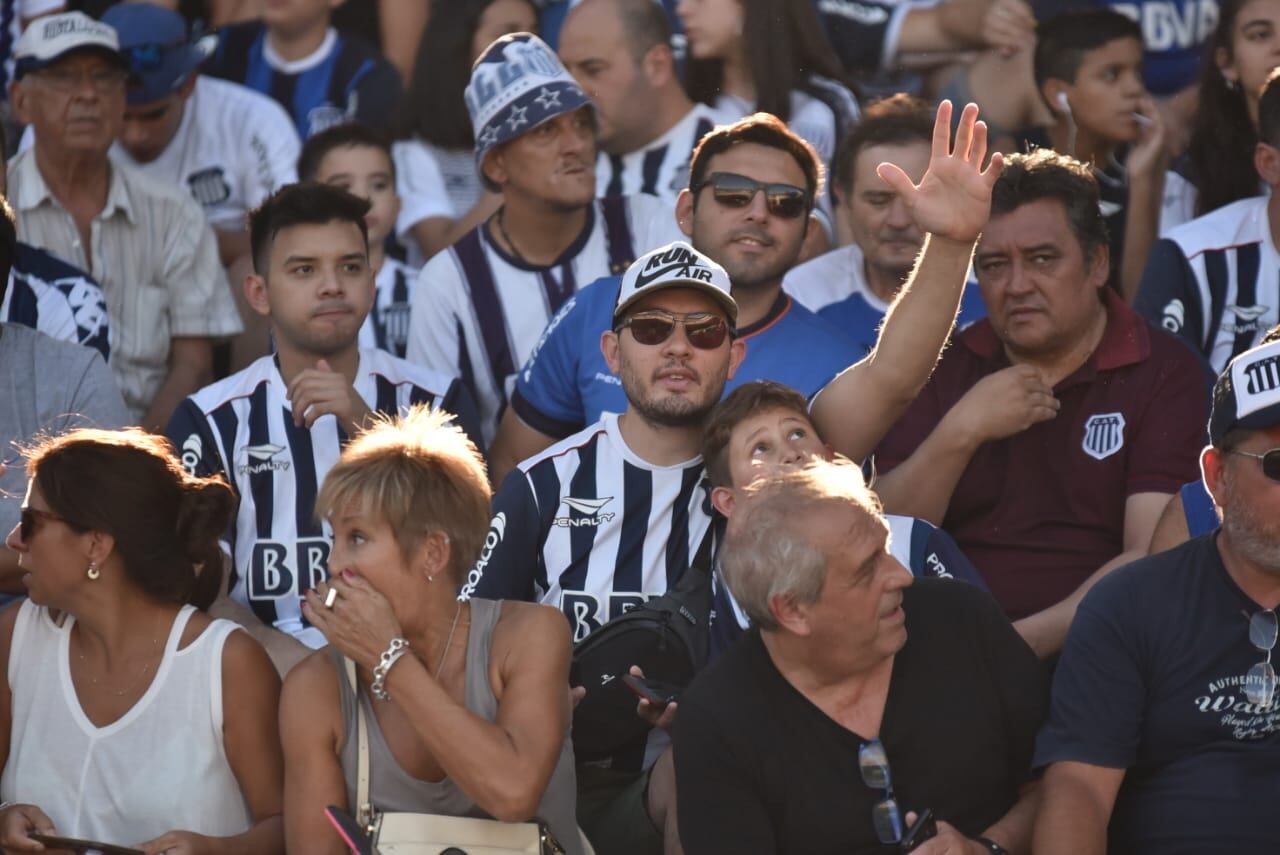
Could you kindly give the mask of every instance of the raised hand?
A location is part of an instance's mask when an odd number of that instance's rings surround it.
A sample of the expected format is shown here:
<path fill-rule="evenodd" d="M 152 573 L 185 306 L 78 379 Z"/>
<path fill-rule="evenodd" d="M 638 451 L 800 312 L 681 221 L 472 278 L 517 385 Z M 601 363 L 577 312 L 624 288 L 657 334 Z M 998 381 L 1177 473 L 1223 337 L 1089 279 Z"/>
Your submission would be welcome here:
<path fill-rule="evenodd" d="M 1144 96 L 1139 102 L 1139 109 L 1135 114 L 1142 117 L 1138 140 L 1130 147 L 1125 164 L 1128 174 L 1133 177 L 1152 178 L 1163 175 L 1168 165 L 1167 134 L 1163 118 L 1154 101 L 1150 96 Z"/>
<path fill-rule="evenodd" d="M 914 184 L 901 168 L 891 163 L 880 163 L 876 173 L 902 198 L 919 229 L 937 236 L 963 242 L 975 241 L 989 218 L 992 188 L 1003 167 L 1003 156 L 994 152 L 986 169 L 981 167 L 987 153 L 987 129 L 985 123 L 978 120 L 978 107 L 972 103 L 964 107 L 952 148 L 950 129 L 952 104 L 945 99 L 939 106 L 936 115 L 929 166 L 919 185 Z"/>
<path fill-rule="evenodd" d="M 382 652 L 386 650 L 392 640 L 403 634 L 390 602 L 363 578 L 345 571 L 307 591 L 304 597 L 305 614 L 309 622 L 325 635 L 326 640 L 345 656 L 371 671 L 379 663 Z M 329 607 L 325 605 L 331 588 L 336 591 Z"/>

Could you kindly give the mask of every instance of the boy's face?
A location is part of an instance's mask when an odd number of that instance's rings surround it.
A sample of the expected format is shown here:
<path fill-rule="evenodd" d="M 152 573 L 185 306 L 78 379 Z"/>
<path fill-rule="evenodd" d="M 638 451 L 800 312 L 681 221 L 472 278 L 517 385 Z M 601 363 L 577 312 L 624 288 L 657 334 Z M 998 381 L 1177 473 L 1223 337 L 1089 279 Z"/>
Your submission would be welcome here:
<path fill-rule="evenodd" d="M 352 146 L 332 149 L 321 161 L 315 175 L 315 181 L 336 186 L 370 202 L 372 206 L 365 218 L 371 247 L 380 246 L 393 229 L 400 210 L 400 201 L 397 195 L 391 160 L 384 150 L 370 146 Z"/>
<path fill-rule="evenodd" d="M 332 11 L 342 0 L 267 0 L 262 8 L 262 17 L 268 28 L 288 34 L 292 34 L 323 21 L 327 23 Z"/>
<path fill-rule="evenodd" d="M 731 485 L 727 488 L 717 488 L 716 493 L 726 489 L 731 493 L 760 479 L 768 477 L 788 468 L 803 465 L 815 456 L 831 460 L 832 452 L 820 437 L 806 414 L 787 408 L 779 407 L 760 412 L 742 420 L 731 431 L 727 450 Z M 715 502 L 718 509 L 727 516 L 731 514 L 733 503 L 724 503 L 722 498 Z"/>
<path fill-rule="evenodd" d="M 1132 114 L 1138 110 L 1140 101 L 1147 93 L 1142 78 L 1143 49 L 1140 40 L 1122 37 L 1085 54 L 1074 83 L 1066 89 L 1072 110 L 1072 117 L 1079 128 L 1105 140 L 1117 143 L 1131 142 L 1139 138 L 1141 126 Z"/>

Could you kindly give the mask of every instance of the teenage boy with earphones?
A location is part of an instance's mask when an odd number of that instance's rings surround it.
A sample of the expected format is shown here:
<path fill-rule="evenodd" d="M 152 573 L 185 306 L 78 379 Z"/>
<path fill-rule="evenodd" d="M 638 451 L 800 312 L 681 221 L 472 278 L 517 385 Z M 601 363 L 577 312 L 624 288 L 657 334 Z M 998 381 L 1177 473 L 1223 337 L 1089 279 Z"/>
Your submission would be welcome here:
<path fill-rule="evenodd" d="M 1034 62 L 1035 84 L 1056 120 L 1046 131 L 1052 148 L 1092 166 L 1099 185 L 1101 208 L 1109 236 L 1111 267 L 1109 284 L 1132 303 L 1151 247 L 1156 238 L 1167 158 L 1164 128 L 1142 77 L 1143 44 L 1141 27 L 1130 18 L 1111 10 L 1098 9 L 1065 13 L 1049 19 L 1038 28 Z"/>

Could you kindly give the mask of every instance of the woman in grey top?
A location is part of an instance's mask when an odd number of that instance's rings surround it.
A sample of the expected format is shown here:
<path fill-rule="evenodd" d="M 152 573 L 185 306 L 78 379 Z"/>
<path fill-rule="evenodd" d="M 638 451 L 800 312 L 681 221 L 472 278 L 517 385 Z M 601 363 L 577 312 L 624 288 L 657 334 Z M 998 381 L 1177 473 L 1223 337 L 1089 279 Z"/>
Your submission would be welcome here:
<path fill-rule="evenodd" d="M 468 439 L 438 411 L 415 409 L 402 419 L 376 425 L 349 444 L 323 484 L 315 507 L 333 526 L 330 578 L 307 593 L 303 615 L 326 636 L 330 646 L 311 655 L 287 675 L 281 703 L 281 727 L 286 759 L 285 804 L 286 841 L 289 852 L 345 854 L 347 847 L 326 821 L 324 807 L 337 804 L 356 814 L 356 709 L 363 709 L 369 732 L 370 801 L 375 809 L 523 821 L 540 817 L 570 854 L 583 852 L 576 824 L 572 749 L 568 738 L 570 641 L 566 621 L 557 610 L 533 604 L 457 599 L 457 590 L 484 547 L 488 535 L 490 491 L 483 462 Z M 357 663 L 358 693 L 347 682 L 344 658 Z"/>

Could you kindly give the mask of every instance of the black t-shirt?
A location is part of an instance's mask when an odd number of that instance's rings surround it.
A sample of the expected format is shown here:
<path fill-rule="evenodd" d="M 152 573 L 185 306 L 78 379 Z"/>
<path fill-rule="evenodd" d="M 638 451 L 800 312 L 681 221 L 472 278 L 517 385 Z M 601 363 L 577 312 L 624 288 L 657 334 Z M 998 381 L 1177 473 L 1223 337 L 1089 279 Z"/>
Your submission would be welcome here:
<path fill-rule="evenodd" d="M 1247 671 L 1263 657 L 1248 640 L 1249 615 L 1260 609 L 1229 577 L 1219 554 L 1214 533 L 1114 571 L 1086 596 L 1076 615 L 1054 678 L 1052 714 L 1037 743 L 1036 766 L 1067 760 L 1127 770 L 1110 826 L 1110 851 L 1138 855 L 1280 852 L 1280 826 L 1272 816 L 1280 794 L 1280 704 L 1261 710 L 1247 703 L 1241 685 Z"/>
<path fill-rule="evenodd" d="M 789 684 L 772 663 L 757 630 L 753 630 L 702 674 L 681 700 L 674 734 L 680 837 L 689 855 L 712 853 L 883 853 L 897 850 L 879 844 L 871 820 L 873 807 L 885 794 L 864 785 L 858 767 L 858 750 L 867 740 L 834 722 Z M 1028 778 L 1035 733 L 1046 712 L 1047 696 L 1040 664 L 987 593 L 949 580 L 918 579 L 903 593 L 908 640 L 895 658 L 881 732 L 898 801 L 903 811 L 932 808 L 936 816 L 974 837 L 1001 818 L 1017 800 L 1018 789 Z"/>

